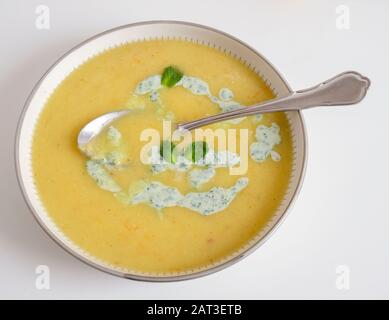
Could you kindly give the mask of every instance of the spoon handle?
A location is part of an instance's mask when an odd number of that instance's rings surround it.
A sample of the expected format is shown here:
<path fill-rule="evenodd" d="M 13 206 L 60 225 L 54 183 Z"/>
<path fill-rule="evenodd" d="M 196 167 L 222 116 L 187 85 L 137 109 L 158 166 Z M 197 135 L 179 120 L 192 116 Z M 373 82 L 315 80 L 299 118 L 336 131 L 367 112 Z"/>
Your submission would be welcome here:
<path fill-rule="evenodd" d="M 355 104 L 361 101 L 364 97 L 370 85 L 369 79 L 354 71 L 349 71 L 340 74 L 313 87 L 307 89 L 296 91 L 284 97 L 270 100 L 263 103 L 216 115 L 177 125 L 180 130 L 192 130 L 213 123 L 241 117 L 264 113 L 286 111 L 299 110 L 319 106 L 325 106 L 348 105 Z"/>

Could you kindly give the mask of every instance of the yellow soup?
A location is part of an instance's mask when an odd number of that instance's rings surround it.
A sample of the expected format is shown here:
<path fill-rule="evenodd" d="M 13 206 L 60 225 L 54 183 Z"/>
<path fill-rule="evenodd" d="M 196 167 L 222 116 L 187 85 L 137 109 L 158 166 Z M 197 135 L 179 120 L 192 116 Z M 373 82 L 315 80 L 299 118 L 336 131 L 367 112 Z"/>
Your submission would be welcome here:
<path fill-rule="evenodd" d="M 131 43 L 105 52 L 91 59 L 70 74 L 53 93 L 41 114 L 34 134 L 33 149 L 33 173 L 40 197 L 48 213 L 66 236 L 88 253 L 107 264 L 134 272 L 168 273 L 193 271 L 219 262 L 240 250 L 261 231 L 271 219 L 283 199 L 290 179 L 292 163 L 292 145 L 288 121 L 284 113 L 275 113 L 232 120 L 207 127 L 226 133 L 230 129 L 242 129 L 248 133 L 248 156 L 240 143 L 243 138 L 238 135 L 238 146 L 234 151 L 194 139 L 194 143 L 180 146 L 164 139 L 145 153 L 145 159 L 158 158 L 158 162 L 145 163 L 140 156 L 149 140 L 141 141 L 141 136 L 147 128 L 162 134 L 164 123 L 171 122 L 173 127 L 179 123 L 247 106 L 273 97 L 272 91 L 258 75 L 240 61 L 213 48 L 185 41 L 162 40 Z M 94 139 L 81 151 L 77 145 L 77 134 L 88 122 L 105 113 L 121 109 L 130 109 L 129 114 L 113 123 Z M 232 173 L 231 168 L 239 166 L 246 158 L 247 170 L 237 175 Z M 171 153 L 163 152 L 167 142 L 174 147 Z M 202 155 L 193 149 L 193 145 L 201 145 Z"/>

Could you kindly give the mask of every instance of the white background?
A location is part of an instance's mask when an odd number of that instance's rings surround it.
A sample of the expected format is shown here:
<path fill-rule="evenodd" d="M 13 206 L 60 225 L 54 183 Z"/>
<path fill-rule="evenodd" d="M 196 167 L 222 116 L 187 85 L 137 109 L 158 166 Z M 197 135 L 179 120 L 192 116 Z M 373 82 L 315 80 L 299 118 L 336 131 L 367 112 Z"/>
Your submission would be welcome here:
<path fill-rule="evenodd" d="M 388 69 L 389 45 L 387 38 L 389 1 L 327 1 L 292 0 L 264 1 L 233 0 L 213 1 L 206 0 L 186 1 L 178 0 L 108 1 L 0 0 L 0 148 L 1 152 L 0 183 L 0 298 L 45 298 L 196 299 L 331 298 L 389 298 L 389 212 L 387 203 L 389 196 L 389 143 Z M 26 206 L 19 191 L 15 175 L 13 150 L 16 124 L 25 100 L 33 86 L 50 65 L 67 50 L 94 34 L 123 24 L 152 19 L 173 19 L 195 22 L 215 27 L 236 36 L 259 50 L 279 69 L 294 89 L 308 87 L 345 70 L 354 69 L 370 77 L 372 84 L 365 100 L 358 106 L 311 110 L 304 113 L 307 127 L 309 147 L 308 166 L 302 190 L 288 217 L 273 236 L 254 254 L 224 271 L 199 279 L 175 283 L 149 283 L 130 281 L 105 274 L 80 262 L 62 250 L 48 238 L 33 219 Z M 35 268 L 39 265 L 48 265 L 51 272 L 51 290 L 37 290 Z M 36 7 L 42 3 L 50 8 L 50 30 L 39 30 L 35 27 Z M 338 290 L 336 286 L 336 267 L 346 264 L 350 269 L 350 290 Z M 340 5 L 348 5 L 350 10 L 350 30 L 339 30 L 336 26 L 336 8 Z"/>

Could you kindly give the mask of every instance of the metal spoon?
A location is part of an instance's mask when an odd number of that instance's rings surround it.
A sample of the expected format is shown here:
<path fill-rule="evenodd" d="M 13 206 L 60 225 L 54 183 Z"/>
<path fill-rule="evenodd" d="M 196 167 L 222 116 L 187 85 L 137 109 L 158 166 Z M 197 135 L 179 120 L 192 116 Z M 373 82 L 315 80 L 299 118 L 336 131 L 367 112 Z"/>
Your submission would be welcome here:
<path fill-rule="evenodd" d="M 273 112 L 290 111 L 302 110 L 313 107 L 322 106 L 350 105 L 360 102 L 365 96 L 370 84 L 369 79 L 354 71 L 349 71 L 340 74 L 311 88 L 306 89 L 293 92 L 284 97 L 270 100 L 262 103 L 232 111 L 184 123 L 178 125 L 178 129 L 183 130 L 192 130 L 210 124 L 236 118 L 258 114 Z M 121 110 L 102 115 L 88 123 L 80 132 L 78 138 L 78 145 L 81 150 L 84 150 L 85 145 L 94 137 L 100 133 L 102 129 L 117 119 L 129 113 L 131 110 Z"/>

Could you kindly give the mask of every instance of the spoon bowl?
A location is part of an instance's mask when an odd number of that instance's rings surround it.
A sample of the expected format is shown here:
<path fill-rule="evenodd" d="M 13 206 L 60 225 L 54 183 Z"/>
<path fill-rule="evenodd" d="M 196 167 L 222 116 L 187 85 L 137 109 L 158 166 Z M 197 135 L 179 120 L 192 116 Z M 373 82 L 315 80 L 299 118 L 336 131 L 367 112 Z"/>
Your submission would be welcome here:
<path fill-rule="evenodd" d="M 96 136 L 106 127 L 116 120 L 129 113 L 131 110 L 120 110 L 117 111 L 106 113 L 98 117 L 91 121 L 85 126 L 81 130 L 78 136 L 77 141 L 79 149 L 83 151 L 85 150 L 85 146 Z"/>

